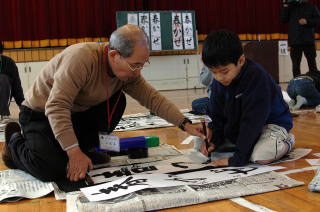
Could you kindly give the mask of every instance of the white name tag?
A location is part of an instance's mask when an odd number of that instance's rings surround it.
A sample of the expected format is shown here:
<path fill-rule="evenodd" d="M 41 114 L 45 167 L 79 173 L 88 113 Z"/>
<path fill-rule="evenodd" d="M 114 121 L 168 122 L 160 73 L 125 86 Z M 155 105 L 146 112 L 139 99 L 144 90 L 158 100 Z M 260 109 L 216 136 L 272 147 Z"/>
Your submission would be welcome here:
<path fill-rule="evenodd" d="M 114 135 L 110 135 L 105 132 L 99 132 L 99 135 L 100 149 L 113 151 L 118 152 L 120 152 L 120 146 L 119 137 Z"/>

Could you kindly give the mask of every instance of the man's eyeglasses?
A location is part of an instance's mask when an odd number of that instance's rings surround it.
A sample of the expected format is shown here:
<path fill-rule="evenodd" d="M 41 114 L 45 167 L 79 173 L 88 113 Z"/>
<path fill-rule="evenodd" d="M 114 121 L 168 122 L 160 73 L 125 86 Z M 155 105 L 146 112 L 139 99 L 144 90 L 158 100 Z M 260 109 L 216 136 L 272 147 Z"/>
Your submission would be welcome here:
<path fill-rule="evenodd" d="M 136 65 L 132 65 L 128 63 L 125 59 L 125 58 L 120 55 L 123 60 L 128 66 L 132 72 L 136 72 L 134 71 L 140 70 L 149 65 L 150 65 L 150 64 L 149 60 L 143 64 Z"/>

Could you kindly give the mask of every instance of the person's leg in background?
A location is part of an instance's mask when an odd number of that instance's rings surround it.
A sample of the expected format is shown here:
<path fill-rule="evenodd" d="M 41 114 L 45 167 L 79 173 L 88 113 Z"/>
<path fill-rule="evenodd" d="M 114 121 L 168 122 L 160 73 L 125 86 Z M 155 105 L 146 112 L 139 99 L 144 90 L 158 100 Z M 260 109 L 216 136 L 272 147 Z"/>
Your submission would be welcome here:
<path fill-rule="evenodd" d="M 4 74 L 0 74 L 0 121 L 1 121 L 5 118 L 10 116 L 9 105 L 10 107 L 11 93 L 11 85 L 9 76 L 8 76 Z"/>
<path fill-rule="evenodd" d="M 199 98 L 192 101 L 192 111 L 196 114 L 206 114 L 206 112 L 207 106 L 209 102 L 209 98 L 207 97 L 202 97 L 204 98 Z"/>
<path fill-rule="evenodd" d="M 292 63 L 292 69 L 293 77 L 296 77 L 301 74 L 300 65 L 302 57 L 302 49 L 300 45 L 293 45 L 295 46 L 291 46 L 290 51 L 290 55 Z"/>
<path fill-rule="evenodd" d="M 309 44 L 307 45 L 303 45 L 303 51 L 305 56 L 307 60 L 309 71 L 318 71 L 316 61 L 316 49 L 315 44 Z"/>
<path fill-rule="evenodd" d="M 296 103 L 296 98 L 298 94 L 297 95 L 296 89 L 297 83 L 299 83 L 297 79 L 293 79 L 291 80 L 290 80 L 288 84 L 287 91 L 288 94 L 291 99 L 288 103 L 290 109 L 292 109 Z"/>
<path fill-rule="evenodd" d="M 296 88 L 297 94 L 305 98 L 306 100 L 306 102 L 304 104 L 311 107 L 314 107 L 320 104 L 320 93 L 315 86 L 314 82 L 310 79 L 301 79 L 299 84 Z M 298 101 L 297 102 L 298 104 Z"/>

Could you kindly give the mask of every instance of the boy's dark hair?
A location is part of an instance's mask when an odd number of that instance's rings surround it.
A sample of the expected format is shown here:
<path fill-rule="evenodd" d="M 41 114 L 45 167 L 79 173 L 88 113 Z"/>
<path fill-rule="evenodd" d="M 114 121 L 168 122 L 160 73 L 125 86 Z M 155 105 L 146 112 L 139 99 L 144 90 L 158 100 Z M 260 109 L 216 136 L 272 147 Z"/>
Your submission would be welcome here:
<path fill-rule="evenodd" d="M 205 65 L 209 67 L 216 67 L 223 66 L 227 65 L 231 63 L 237 65 L 238 59 L 243 53 L 243 48 L 240 40 L 238 36 L 234 33 L 230 31 L 226 30 L 220 30 L 218 31 L 214 31 L 209 33 L 209 34 L 205 40 L 203 45 L 202 56 L 202 60 Z"/>
<path fill-rule="evenodd" d="M 0 54 L 4 53 L 3 52 L 4 46 L 2 41 L 0 41 Z"/>

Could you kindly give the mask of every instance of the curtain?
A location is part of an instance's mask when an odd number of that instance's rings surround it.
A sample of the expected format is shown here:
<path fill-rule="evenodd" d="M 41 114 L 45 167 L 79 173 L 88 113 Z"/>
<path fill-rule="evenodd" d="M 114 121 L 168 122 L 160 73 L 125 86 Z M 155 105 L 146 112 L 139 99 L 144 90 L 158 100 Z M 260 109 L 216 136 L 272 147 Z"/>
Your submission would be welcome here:
<path fill-rule="evenodd" d="M 65 46 L 84 41 L 106 41 L 110 35 L 116 28 L 116 11 L 170 10 L 195 10 L 196 22 L 199 40 L 203 40 L 210 31 L 220 29 L 228 29 L 238 33 L 242 40 L 255 40 L 286 39 L 287 26 L 279 22 L 280 9 L 282 6 L 282 0 L 168 0 L 0 0 L 0 18 L 1 22 L 0 31 L 0 40 L 5 41 L 5 48 L 25 48 L 32 47 Z M 310 0 L 308 1 L 320 7 L 320 1 L 316 0 Z"/>

